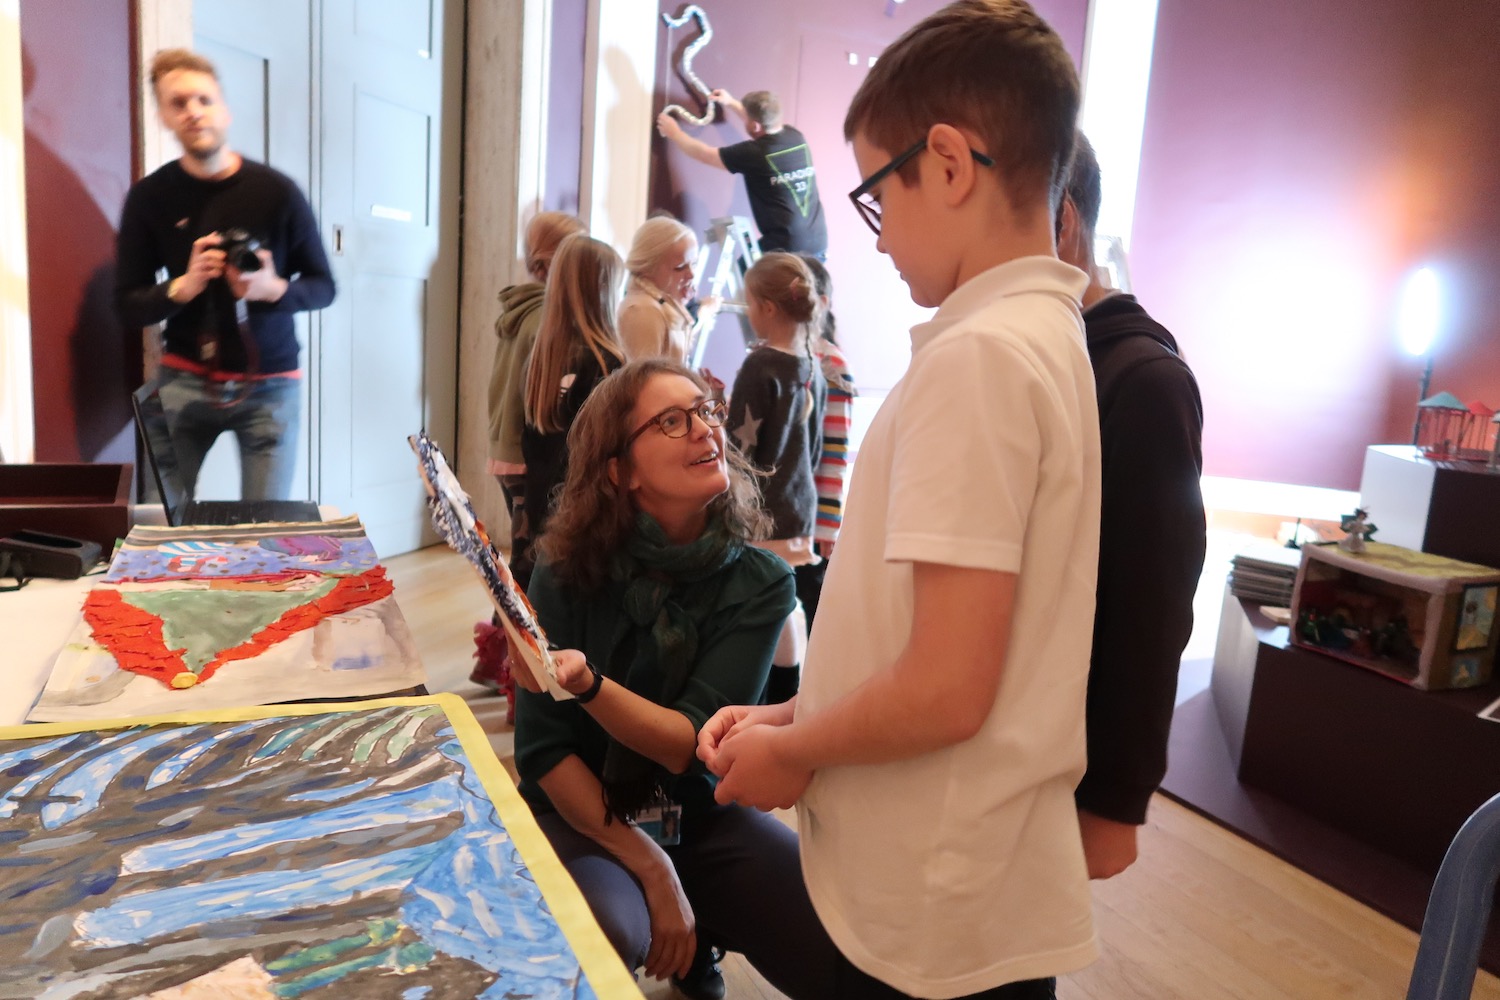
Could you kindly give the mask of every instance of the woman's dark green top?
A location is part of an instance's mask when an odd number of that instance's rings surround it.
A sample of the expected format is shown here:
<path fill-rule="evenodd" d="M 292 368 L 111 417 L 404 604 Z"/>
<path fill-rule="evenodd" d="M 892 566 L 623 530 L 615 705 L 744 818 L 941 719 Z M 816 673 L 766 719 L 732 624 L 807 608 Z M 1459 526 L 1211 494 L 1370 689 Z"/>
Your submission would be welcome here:
<path fill-rule="evenodd" d="M 716 573 L 691 585 L 693 604 L 705 613 L 697 627 L 697 652 L 681 693 L 667 706 L 687 716 L 695 733 L 722 707 L 756 703 L 764 687 L 781 628 L 795 605 L 793 574 L 785 562 L 772 553 L 746 545 L 739 555 Z M 638 647 L 650 641 L 649 629 L 623 620 L 626 583 L 610 579 L 591 595 L 573 594 L 543 562 L 536 568 L 527 594 L 552 645 L 581 650 L 605 676 L 622 683 Z M 536 812 L 553 810 L 538 781 L 570 754 L 577 755 L 596 776 L 602 776 L 610 740 L 604 729 L 576 701 L 555 702 L 547 692 L 536 694 L 517 689 L 515 753 L 521 793 Z M 715 778 L 696 759 L 686 774 L 668 779 L 665 790 L 672 799 L 691 809 L 710 801 Z"/>

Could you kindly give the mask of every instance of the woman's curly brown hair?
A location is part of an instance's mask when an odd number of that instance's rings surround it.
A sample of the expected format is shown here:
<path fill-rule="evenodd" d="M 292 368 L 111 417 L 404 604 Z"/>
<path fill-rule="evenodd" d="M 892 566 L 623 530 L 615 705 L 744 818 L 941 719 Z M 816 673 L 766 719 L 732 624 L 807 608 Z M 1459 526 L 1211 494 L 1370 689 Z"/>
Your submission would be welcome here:
<path fill-rule="evenodd" d="M 634 360 L 600 381 L 581 408 L 568 435 L 568 470 L 547 529 L 537 546 L 558 580 L 585 593 L 595 591 L 608 577 L 611 559 L 633 529 L 637 511 L 627 491 L 608 475 L 609 459 L 619 459 L 619 482 L 627 482 L 631 460 L 624 443 L 634 429 L 628 421 L 645 385 L 657 375 L 678 375 L 691 381 L 708 397 L 714 392 L 700 375 L 675 361 L 659 357 Z M 765 537 L 770 522 L 763 510 L 755 470 L 734 448 L 725 446 L 730 488 L 708 504 L 710 517 L 719 516 L 732 535 L 748 542 Z"/>

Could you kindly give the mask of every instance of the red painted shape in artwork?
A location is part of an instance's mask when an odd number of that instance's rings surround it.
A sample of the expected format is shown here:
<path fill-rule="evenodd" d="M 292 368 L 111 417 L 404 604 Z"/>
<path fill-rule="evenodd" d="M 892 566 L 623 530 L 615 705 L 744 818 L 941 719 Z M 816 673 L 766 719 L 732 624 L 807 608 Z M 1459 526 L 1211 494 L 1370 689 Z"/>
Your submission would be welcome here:
<path fill-rule="evenodd" d="M 122 668 L 157 679 L 170 686 L 172 678 L 189 671 L 182 657 L 185 649 L 167 650 L 163 633 L 163 622 L 159 616 L 126 602 L 118 589 L 95 588 L 89 592 L 83 606 L 83 616 L 90 626 L 95 639 L 111 653 Z"/>
<path fill-rule="evenodd" d="M 256 656 L 297 632 L 314 627 L 323 619 L 370 604 L 393 593 L 394 587 L 380 565 L 357 575 L 340 577 L 332 591 L 313 601 L 290 609 L 245 642 L 218 653 L 189 684 L 178 686 L 173 679 L 191 675 L 181 655 L 186 650 L 167 650 L 160 617 L 126 602 L 118 590 L 100 587 L 90 592 L 82 610 L 96 640 L 112 654 L 121 668 L 156 679 L 175 689 L 184 689 L 209 678 L 225 663 Z"/>

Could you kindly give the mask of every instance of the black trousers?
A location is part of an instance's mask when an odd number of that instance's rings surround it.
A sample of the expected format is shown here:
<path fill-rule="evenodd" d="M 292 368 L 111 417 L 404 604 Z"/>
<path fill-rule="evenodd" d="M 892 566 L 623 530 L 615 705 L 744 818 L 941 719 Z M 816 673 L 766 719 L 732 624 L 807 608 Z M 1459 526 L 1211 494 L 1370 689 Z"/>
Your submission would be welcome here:
<path fill-rule="evenodd" d="M 741 806 L 715 806 L 685 813 L 680 846 L 667 848 L 695 917 L 699 940 L 743 955 L 769 983 L 794 1000 L 908 1000 L 908 996 L 856 969 L 837 949 L 820 923 L 804 887 L 796 834 L 771 815 Z M 644 895 L 631 873 L 598 844 L 574 830 L 559 814 L 543 813 L 536 820 L 579 887 L 610 942 L 631 970 L 643 965 L 650 943 L 650 923 Z M 962 1000 L 1055 1000 L 1055 979 L 1007 984 Z"/>

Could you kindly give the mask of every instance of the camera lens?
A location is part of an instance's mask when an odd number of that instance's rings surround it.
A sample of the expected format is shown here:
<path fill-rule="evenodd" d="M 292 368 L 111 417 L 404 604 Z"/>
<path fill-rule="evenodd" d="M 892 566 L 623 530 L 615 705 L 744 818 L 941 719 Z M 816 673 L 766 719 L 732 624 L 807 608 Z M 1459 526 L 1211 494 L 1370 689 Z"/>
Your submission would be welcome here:
<path fill-rule="evenodd" d="M 220 238 L 220 248 L 225 253 L 227 263 L 243 272 L 249 272 L 261 269 L 262 264 L 257 252 L 260 248 L 259 242 L 245 230 L 238 227 L 224 230 Z"/>

